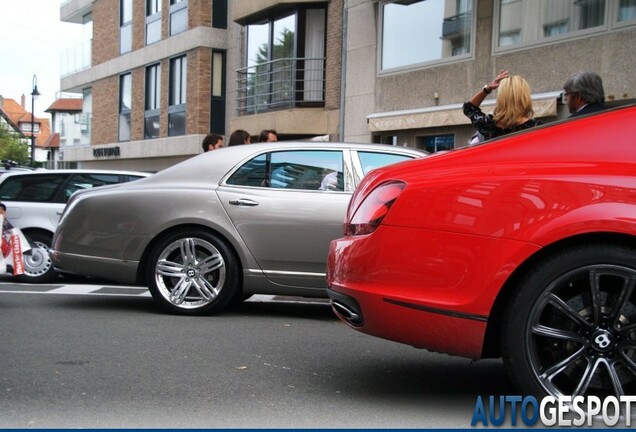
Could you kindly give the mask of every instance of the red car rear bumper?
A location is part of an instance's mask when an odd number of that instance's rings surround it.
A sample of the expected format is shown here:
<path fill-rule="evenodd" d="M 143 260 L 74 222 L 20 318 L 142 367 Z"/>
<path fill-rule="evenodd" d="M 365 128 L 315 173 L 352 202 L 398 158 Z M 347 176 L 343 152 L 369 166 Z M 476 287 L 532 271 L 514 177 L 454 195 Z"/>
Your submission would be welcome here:
<path fill-rule="evenodd" d="M 510 274 L 524 258 L 539 248 L 535 245 L 502 239 L 437 232 L 415 229 L 382 226 L 371 235 L 342 238 L 331 242 L 328 260 L 328 285 L 333 307 L 338 316 L 360 332 L 434 351 L 480 359 L 489 315 L 497 294 Z M 495 257 L 486 262 L 480 258 L 485 256 Z"/>

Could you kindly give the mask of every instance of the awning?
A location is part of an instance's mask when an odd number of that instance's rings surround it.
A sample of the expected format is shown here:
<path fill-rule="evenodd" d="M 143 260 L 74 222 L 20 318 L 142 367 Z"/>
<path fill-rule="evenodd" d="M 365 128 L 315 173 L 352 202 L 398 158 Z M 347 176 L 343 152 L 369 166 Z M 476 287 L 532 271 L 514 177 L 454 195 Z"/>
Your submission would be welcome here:
<path fill-rule="evenodd" d="M 470 120 L 463 114 L 462 104 L 449 105 L 380 113 L 374 113 L 367 116 L 368 127 L 370 132 L 376 132 L 449 126 L 466 125 L 470 124 Z M 562 92 L 553 92 L 533 95 L 534 118 L 557 116 L 557 102 Z M 496 101 L 492 99 L 484 102 L 481 108 L 487 113 L 492 112 Z"/>

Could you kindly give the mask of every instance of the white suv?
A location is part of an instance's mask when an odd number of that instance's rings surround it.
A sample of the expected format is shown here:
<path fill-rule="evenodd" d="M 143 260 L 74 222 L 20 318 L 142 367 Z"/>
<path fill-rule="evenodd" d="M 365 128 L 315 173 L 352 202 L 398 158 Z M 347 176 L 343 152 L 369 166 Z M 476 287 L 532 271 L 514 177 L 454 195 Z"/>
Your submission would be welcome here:
<path fill-rule="evenodd" d="M 0 177 L 0 200 L 7 206 L 6 217 L 14 226 L 21 229 L 32 245 L 32 249 L 24 254 L 24 274 L 18 277 L 21 282 L 39 283 L 52 281 L 56 276 L 49 254 L 52 238 L 66 203 L 74 192 L 100 186 L 115 184 L 136 180 L 150 175 L 150 173 L 127 171 L 87 170 L 52 170 L 6 173 Z"/>

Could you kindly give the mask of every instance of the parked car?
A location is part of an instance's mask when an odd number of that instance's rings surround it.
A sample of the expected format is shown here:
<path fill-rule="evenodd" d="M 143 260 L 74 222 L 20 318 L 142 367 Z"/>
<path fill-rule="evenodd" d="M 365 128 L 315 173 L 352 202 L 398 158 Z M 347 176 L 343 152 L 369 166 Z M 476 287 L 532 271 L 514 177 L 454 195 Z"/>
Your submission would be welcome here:
<path fill-rule="evenodd" d="M 511 377 L 521 394 L 550 395 L 636 395 L 636 173 L 636 105 L 547 125 L 471 147 L 374 171 L 364 179 L 353 196 L 345 220 L 345 236 L 331 243 L 328 262 L 328 292 L 337 315 L 355 330 L 428 350 L 473 358 L 502 357 Z"/>
<path fill-rule="evenodd" d="M 12 161 L 6 160 L 0 160 L 0 176 L 8 173 L 19 172 L 31 172 L 37 170 L 34 168 L 20 165 Z"/>
<path fill-rule="evenodd" d="M 74 192 L 99 186 L 126 182 L 146 177 L 149 173 L 130 171 L 92 170 L 57 170 L 13 171 L 17 168 L 11 168 L 8 172 L 0 177 L 0 199 L 7 207 L 6 216 L 13 226 L 19 228 L 31 242 L 33 247 L 24 254 L 24 274 L 18 277 L 19 281 L 37 283 L 52 281 L 56 276 L 49 254 L 53 234 L 66 203 Z"/>
<path fill-rule="evenodd" d="M 126 284 L 147 284 L 155 301 L 166 311 L 186 315 L 207 314 L 220 311 L 233 300 L 256 293 L 326 297 L 326 259 L 329 242 L 340 234 L 347 204 L 356 185 L 367 172 L 376 167 L 426 155 L 422 151 L 396 146 L 361 144 L 279 142 L 228 147 L 202 154 L 136 182 L 75 195 L 68 204 L 53 241 L 53 261 L 58 270 L 109 279 Z"/>

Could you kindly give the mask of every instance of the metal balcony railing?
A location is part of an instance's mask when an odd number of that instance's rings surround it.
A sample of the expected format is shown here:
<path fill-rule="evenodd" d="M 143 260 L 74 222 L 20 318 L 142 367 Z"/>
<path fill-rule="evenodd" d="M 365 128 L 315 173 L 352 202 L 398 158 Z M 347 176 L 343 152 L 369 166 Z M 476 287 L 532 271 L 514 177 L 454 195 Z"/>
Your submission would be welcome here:
<path fill-rule="evenodd" d="M 238 115 L 246 115 L 297 107 L 324 106 L 325 70 L 325 57 L 320 58 L 284 58 L 262 63 L 237 70 L 236 86 L 237 90 L 236 103 Z"/>

